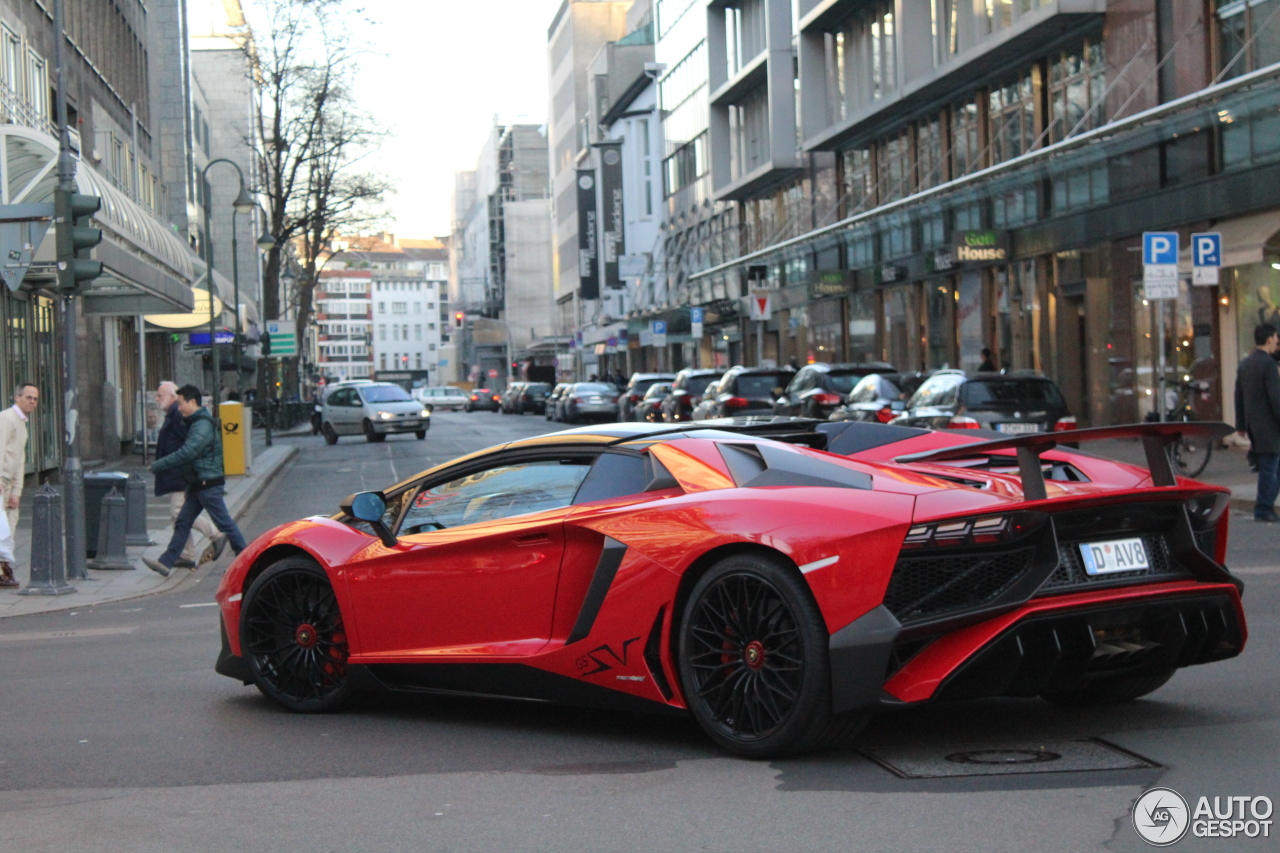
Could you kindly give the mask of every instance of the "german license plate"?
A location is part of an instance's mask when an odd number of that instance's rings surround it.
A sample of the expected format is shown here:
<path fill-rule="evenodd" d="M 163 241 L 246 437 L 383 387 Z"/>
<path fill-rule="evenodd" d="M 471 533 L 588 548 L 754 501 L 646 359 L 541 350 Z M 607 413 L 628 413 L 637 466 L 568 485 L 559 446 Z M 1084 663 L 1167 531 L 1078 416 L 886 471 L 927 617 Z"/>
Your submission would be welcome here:
<path fill-rule="evenodd" d="M 1003 423 L 997 423 L 996 427 L 999 432 L 1011 434 L 1018 434 L 1033 433 L 1041 431 L 1041 427 L 1038 423 L 1018 422 L 1005 422 Z"/>
<path fill-rule="evenodd" d="M 1090 576 L 1146 569 L 1150 568 L 1148 557 L 1142 538 L 1132 538 L 1079 545 L 1086 572 Z"/>

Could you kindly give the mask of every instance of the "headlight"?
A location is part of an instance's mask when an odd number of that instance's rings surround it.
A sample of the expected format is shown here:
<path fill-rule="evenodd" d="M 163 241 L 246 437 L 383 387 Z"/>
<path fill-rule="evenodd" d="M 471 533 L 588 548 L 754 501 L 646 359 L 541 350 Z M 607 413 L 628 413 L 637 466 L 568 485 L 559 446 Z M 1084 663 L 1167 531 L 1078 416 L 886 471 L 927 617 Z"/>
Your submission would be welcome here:
<path fill-rule="evenodd" d="M 431 411 L 425 408 L 420 411 L 420 417 L 425 418 L 429 417 L 431 415 Z"/>
<path fill-rule="evenodd" d="M 394 414 L 389 412 L 381 411 L 377 414 L 379 418 L 385 420 L 392 419 L 394 416 Z"/>

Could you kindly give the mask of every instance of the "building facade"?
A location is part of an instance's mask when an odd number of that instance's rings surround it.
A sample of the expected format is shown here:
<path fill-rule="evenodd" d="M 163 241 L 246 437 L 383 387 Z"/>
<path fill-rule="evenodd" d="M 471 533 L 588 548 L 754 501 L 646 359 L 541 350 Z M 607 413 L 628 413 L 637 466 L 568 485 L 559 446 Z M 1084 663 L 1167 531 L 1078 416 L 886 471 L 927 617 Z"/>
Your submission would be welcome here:
<path fill-rule="evenodd" d="M 373 379 L 376 368 L 374 359 L 373 324 L 372 271 L 365 269 L 335 270 L 321 270 L 315 293 L 315 351 L 313 360 L 320 375 L 328 382 L 355 379 Z"/>
<path fill-rule="evenodd" d="M 1141 421 L 1158 404 L 1162 338 L 1167 381 L 1206 380 L 1210 388 L 1192 399 L 1199 417 L 1231 419 L 1235 363 L 1251 346 L 1253 324 L 1277 317 L 1280 154 L 1270 131 L 1280 64 L 1268 4 L 1182 3 L 1165 0 L 1038 0 L 973 4 L 928 0 L 876 3 L 835 0 L 661 0 L 654 6 L 665 143 L 666 265 L 676 311 L 642 310 L 641 324 L 662 318 L 670 331 L 692 307 L 703 308 L 706 336 L 698 342 L 666 341 L 655 355 L 671 368 L 700 357 L 703 364 L 777 362 L 888 360 L 900 369 L 977 368 L 983 347 L 991 349 L 1000 368 L 1038 370 L 1056 380 L 1083 424 Z M 1178 299 L 1148 300 L 1142 284 L 1141 234 L 1152 230 L 1179 231 L 1184 249 Z M 1193 286 L 1188 239 L 1195 232 L 1220 232 L 1225 262 L 1219 285 Z M 764 290 L 773 310 L 763 324 L 745 318 L 745 296 Z"/>

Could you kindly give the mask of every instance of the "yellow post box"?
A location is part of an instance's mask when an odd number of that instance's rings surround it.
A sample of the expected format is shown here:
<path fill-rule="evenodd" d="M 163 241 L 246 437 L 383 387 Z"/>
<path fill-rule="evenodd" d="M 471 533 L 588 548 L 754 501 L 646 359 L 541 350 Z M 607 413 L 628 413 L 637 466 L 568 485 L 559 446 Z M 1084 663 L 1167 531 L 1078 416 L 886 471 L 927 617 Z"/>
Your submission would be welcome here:
<path fill-rule="evenodd" d="M 224 471 L 226 476 L 243 476 L 246 472 L 245 436 L 250 430 L 244 422 L 244 408 L 240 402 L 227 402 L 221 404 L 219 408 L 222 430 L 222 440 Z"/>

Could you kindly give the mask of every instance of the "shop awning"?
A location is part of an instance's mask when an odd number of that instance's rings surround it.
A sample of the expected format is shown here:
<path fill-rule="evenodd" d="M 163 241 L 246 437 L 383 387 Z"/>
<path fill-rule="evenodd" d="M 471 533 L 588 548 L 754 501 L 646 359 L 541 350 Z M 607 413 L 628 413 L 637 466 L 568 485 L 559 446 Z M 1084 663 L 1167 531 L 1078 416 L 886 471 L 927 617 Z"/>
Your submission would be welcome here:
<path fill-rule="evenodd" d="M 191 286 L 199 274 L 195 255 L 182 239 L 139 204 L 95 172 L 88 163 L 78 163 L 76 181 L 79 192 L 102 197 L 102 208 L 93 218 L 93 225 L 102 228 L 104 240 L 91 254 L 104 265 L 104 273 L 84 292 L 83 309 L 86 314 L 129 314 L 190 311 L 195 306 Z M 0 164 L 3 168 L 3 178 L 0 182 L 0 204 L 51 203 L 56 185 L 57 140 L 43 132 L 16 125 L 0 125 Z M 34 284 L 53 279 L 57 245 L 53 228 L 49 230 L 36 252 L 27 278 Z"/>
<path fill-rule="evenodd" d="M 1280 231 L 1280 212 L 1270 211 L 1218 222 L 1207 230 L 1220 233 L 1223 253 L 1222 267 L 1233 267 L 1262 262 L 1269 243 L 1280 248 L 1280 241 L 1274 241 Z M 1183 247 L 1179 255 L 1179 271 L 1188 274 L 1192 271 L 1191 249 L 1189 245 Z"/>

